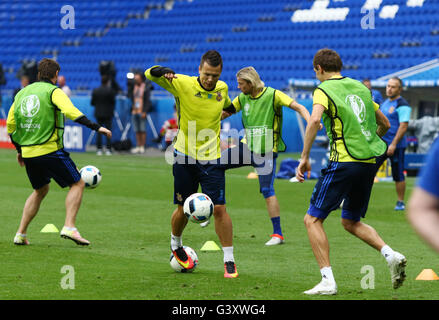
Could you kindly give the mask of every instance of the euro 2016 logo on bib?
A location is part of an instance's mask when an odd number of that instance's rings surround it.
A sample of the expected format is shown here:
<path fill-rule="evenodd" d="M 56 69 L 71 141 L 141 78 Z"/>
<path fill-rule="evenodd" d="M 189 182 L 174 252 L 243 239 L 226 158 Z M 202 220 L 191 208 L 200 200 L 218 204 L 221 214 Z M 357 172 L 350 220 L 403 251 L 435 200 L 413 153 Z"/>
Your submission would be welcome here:
<path fill-rule="evenodd" d="M 359 123 L 363 123 L 365 121 L 366 117 L 366 110 L 365 105 L 363 101 L 359 96 L 355 95 L 348 95 L 346 98 L 345 102 L 349 104 L 357 118 Z"/>
<path fill-rule="evenodd" d="M 20 108 L 22 115 L 26 117 L 31 118 L 35 116 L 39 111 L 40 107 L 40 102 L 37 96 L 35 95 L 29 95 L 24 98 L 21 103 Z"/>

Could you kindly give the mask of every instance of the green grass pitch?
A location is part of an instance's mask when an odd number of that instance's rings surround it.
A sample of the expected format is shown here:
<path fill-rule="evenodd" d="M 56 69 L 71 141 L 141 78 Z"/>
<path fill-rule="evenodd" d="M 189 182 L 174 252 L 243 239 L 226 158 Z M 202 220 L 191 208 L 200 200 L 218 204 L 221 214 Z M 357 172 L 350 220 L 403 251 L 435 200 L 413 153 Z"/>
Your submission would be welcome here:
<path fill-rule="evenodd" d="M 235 257 L 240 276 L 236 279 L 223 279 L 223 252 L 200 252 L 202 245 L 210 239 L 219 244 L 212 222 L 206 229 L 190 222 L 183 235 L 184 244 L 193 248 L 198 252 L 199 264 L 193 274 L 177 274 L 169 267 L 170 245 L 170 216 L 174 209 L 172 167 L 161 157 L 147 157 L 127 155 L 97 157 L 94 153 L 72 154 L 72 158 L 79 168 L 89 164 L 97 166 L 104 176 L 101 185 L 93 190 L 85 190 L 82 204 L 77 220 L 77 226 L 82 235 L 93 243 L 88 247 L 81 247 L 52 233 L 39 233 L 46 224 L 53 223 L 61 230 L 65 216 L 64 203 L 66 192 L 53 182 L 37 216 L 27 230 L 31 246 L 14 246 L 12 241 L 19 223 L 24 202 L 32 191 L 24 169 L 19 167 L 15 158 L 15 151 L 0 149 L 0 192 L 1 196 L 0 251 L 1 270 L 0 285 L 0 299 L 80 299 L 203 300 L 296 300 L 317 299 L 352 300 L 439 299 L 439 281 L 415 281 L 416 276 L 424 269 L 432 269 L 439 273 L 439 256 L 420 240 L 407 221 L 404 214 L 393 211 L 396 197 L 393 183 L 382 182 L 375 184 L 365 222 L 373 226 L 390 246 L 408 257 L 407 280 L 399 290 L 393 290 L 387 265 L 381 254 L 346 232 L 340 224 L 340 211 L 332 212 L 325 224 L 331 248 L 331 261 L 339 292 L 335 297 L 308 297 L 301 293 L 320 282 L 320 274 L 308 241 L 303 221 L 315 180 L 299 184 L 277 179 L 275 186 L 281 209 L 281 220 L 286 242 L 283 246 L 264 247 L 272 230 L 263 198 L 260 194 L 257 180 L 246 179 L 251 167 L 227 171 L 226 177 L 226 191 L 227 209 L 233 220 Z M 414 178 L 408 178 L 407 198 L 413 190 Z M 279 158 L 278 166 L 281 160 L 292 155 L 284 154 Z M 71 288 L 65 289 L 67 275 Z M 63 266 L 71 266 L 70 271 L 64 271 Z M 370 281 L 373 270 L 374 282 Z"/>

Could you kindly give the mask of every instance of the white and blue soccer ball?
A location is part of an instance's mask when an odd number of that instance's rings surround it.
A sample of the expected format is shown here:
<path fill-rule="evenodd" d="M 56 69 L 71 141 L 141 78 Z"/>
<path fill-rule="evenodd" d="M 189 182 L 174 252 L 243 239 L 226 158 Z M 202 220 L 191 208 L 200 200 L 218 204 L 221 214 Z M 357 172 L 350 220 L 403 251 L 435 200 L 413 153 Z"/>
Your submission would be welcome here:
<path fill-rule="evenodd" d="M 99 169 L 94 166 L 90 165 L 88 165 L 80 169 L 81 178 L 85 183 L 85 187 L 90 189 L 95 188 L 99 185 L 102 179 L 102 176 L 99 170 Z"/>
<path fill-rule="evenodd" d="M 194 267 L 190 269 L 186 269 L 181 266 L 175 258 L 173 254 L 174 253 L 171 253 L 170 258 L 170 265 L 176 272 L 183 273 L 189 273 L 194 271 L 198 264 L 198 257 L 195 251 L 191 248 L 187 246 L 183 246 L 186 252 L 192 259 L 194 263 Z"/>
<path fill-rule="evenodd" d="M 183 208 L 184 213 L 188 219 L 192 222 L 197 223 L 202 223 L 208 221 L 212 215 L 214 210 L 214 206 L 212 201 L 206 194 L 200 193 L 195 193 L 190 196 L 186 199 L 184 203 Z"/>

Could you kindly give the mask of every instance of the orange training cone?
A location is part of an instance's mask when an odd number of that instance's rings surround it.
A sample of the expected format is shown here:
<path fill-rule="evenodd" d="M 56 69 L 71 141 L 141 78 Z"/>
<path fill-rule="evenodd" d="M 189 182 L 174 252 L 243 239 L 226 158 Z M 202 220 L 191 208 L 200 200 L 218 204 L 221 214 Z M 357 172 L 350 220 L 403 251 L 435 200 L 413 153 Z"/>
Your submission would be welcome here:
<path fill-rule="evenodd" d="M 416 280 L 439 280 L 439 276 L 431 269 L 424 269 L 416 278 Z"/>

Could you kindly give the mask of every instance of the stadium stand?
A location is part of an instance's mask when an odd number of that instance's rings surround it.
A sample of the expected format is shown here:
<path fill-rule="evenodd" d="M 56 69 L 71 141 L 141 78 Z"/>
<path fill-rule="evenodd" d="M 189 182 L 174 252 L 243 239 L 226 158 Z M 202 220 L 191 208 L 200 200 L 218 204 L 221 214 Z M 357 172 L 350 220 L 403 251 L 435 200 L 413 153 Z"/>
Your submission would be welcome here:
<path fill-rule="evenodd" d="M 197 73 L 196 66 L 200 56 L 206 49 L 217 49 L 223 54 L 225 62 L 223 80 L 235 86 L 234 73 L 242 66 L 251 64 L 259 71 L 267 84 L 279 88 L 286 88 L 289 78 L 313 78 L 311 62 L 313 55 L 318 48 L 329 46 L 339 51 L 345 63 L 344 74 L 355 78 L 368 78 L 372 79 L 437 58 L 439 27 L 436 20 L 439 9 L 439 3 L 425 3 L 421 0 L 347 1 L 301 1 L 229 0 L 212 3 L 208 0 L 178 1 L 69 1 L 75 12 L 75 29 L 62 29 L 59 24 L 62 17 L 61 5 L 54 1 L 26 1 L 1 2 L 0 7 L 0 36 L 2 43 L 0 54 L 8 81 L 5 89 L 14 89 L 15 75 L 24 59 L 38 60 L 45 56 L 55 56 L 61 64 L 73 90 L 89 90 L 99 84 L 98 65 L 101 60 L 113 60 L 118 71 L 117 78 L 122 87 L 126 88 L 125 74 L 132 68 L 142 68 L 155 63 L 168 65 L 183 73 Z M 361 22 L 370 11 L 374 10 L 374 28 L 362 28 Z M 363 7 L 369 10 L 361 12 Z"/>
<path fill-rule="evenodd" d="M 100 61 L 113 61 L 117 71 L 116 79 L 123 91 L 127 90 L 127 73 L 135 69 L 143 69 L 154 64 L 166 65 L 181 73 L 196 75 L 200 57 L 207 49 L 216 49 L 223 55 L 224 67 L 221 79 L 227 82 L 231 91 L 237 93 L 235 72 L 242 67 L 251 65 L 256 68 L 267 85 L 284 90 L 290 89 L 294 84 L 296 98 L 309 98 L 309 90 L 317 84 L 312 67 L 312 58 L 316 51 L 325 46 L 339 51 L 344 63 L 343 74 L 356 79 L 370 78 L 375 86 L 382 87 L 389 75 L 408 70 L 406 83 L 418 87 L 435 87 L 439 85 L 438 74 L 439 25 L 437 21 L 439 3 L 422 0 L 283 0 L 276 1 L 256 0 L 226 0 L 213 3 L 208 0 L 136 0 L 124 1 L 102 0 L 71 0 L 68 5 L 74 10 L 74 28 L 64 28 L 61 24 L 67 13 L 62 2 L 35 0 L 13 0 L 0 2 L 0 59 L 7 82 L 2 88 L 3 106 L 9 107 L 11 92 L 19 86 L 17 75 L 24 61 L 39 60 L 44 57 L 55 57 L 62 67 L 61 73 L 67 77 L 67 84 L 73 91 L 75 96 L 84 95 L 84 99 L 75 102 L 85 110 L 89 104 L 87 96 L 100 83 L 99 68 Z M 418 115 L 416 105 L 422 105 L 420 98 L 438 101 L 437 92 L 423 90 L 421 95 L 406 92 L 405 96 L 414 107 L 414 118 Z M 152 115 L 152 121 L 161 123 L 172 114 L 172 101 L 164 115 Z M 439 116 L 439 106 L 436 101 L 431 116 Z M 154 95 L 165 92 L 155 85 Z M 126 113 L 130 103 L 121 102 Z M 300 151 L 300 144 L 287 151 Z M 310 99 L 301 102 L 310 108 Z M 127 115 L 121 113 L 122 123 Z M 425 63 L 429 64 L 428 68 L 422 67 Z M 160 103 L 153 103 L 156 109 Z"/>

